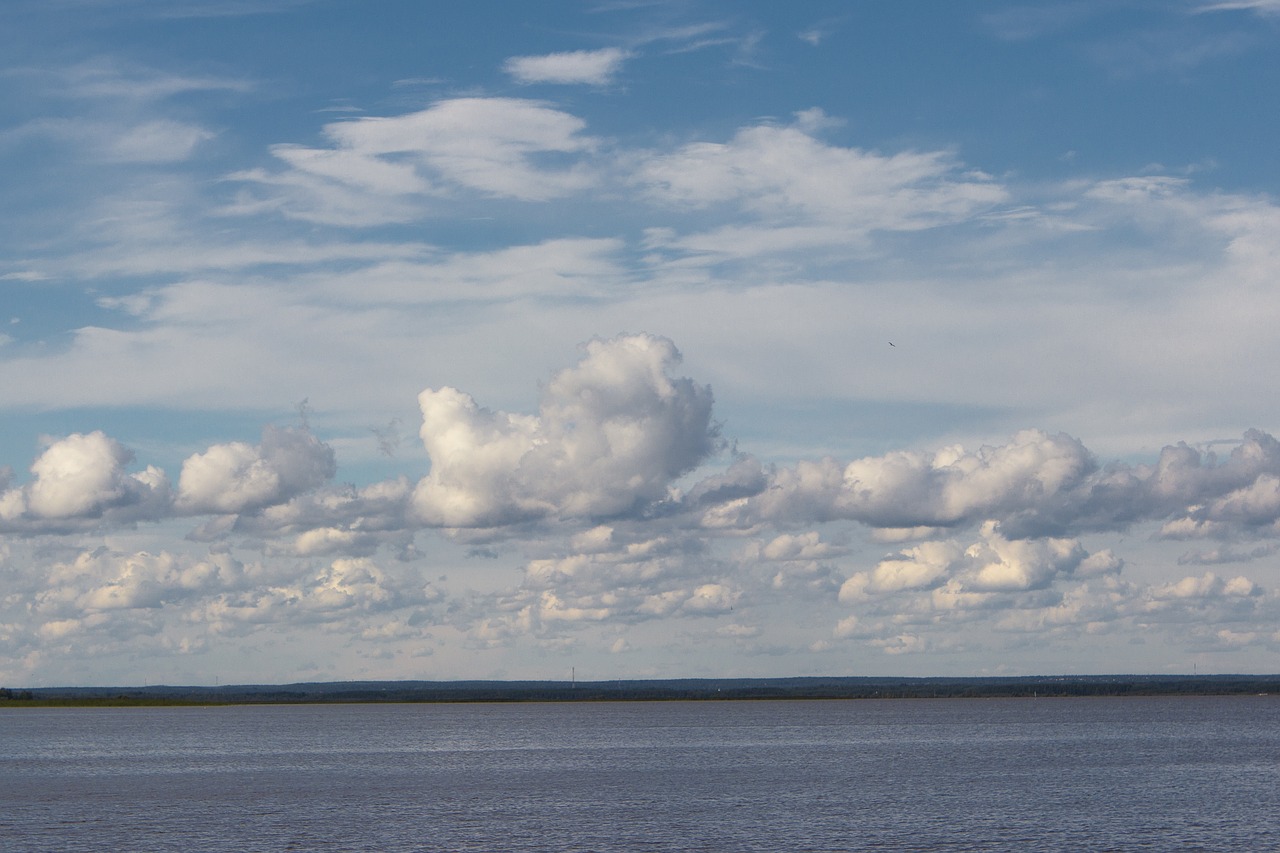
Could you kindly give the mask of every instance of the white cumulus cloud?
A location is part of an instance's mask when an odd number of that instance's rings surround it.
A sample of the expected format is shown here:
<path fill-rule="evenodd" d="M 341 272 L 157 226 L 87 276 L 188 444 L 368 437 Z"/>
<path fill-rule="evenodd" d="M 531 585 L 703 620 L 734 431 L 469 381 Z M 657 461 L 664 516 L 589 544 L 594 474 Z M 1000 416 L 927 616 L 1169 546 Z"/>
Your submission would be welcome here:
<path fill-rule="evenodd" d="M 538 415 L 520 415 L 481 409 L 470 396 L 451 388 L 424 391 L 419 398 L 423 416 L 421 436 L 432 463 L 430 475 L 419 483 L 414 499 L 418 512 L 428 523 L 454 527 L 495 526 L 545 516 L 585 517 L 619 515 L 665 497 L 673 480 L 698 465 L 715 447 L 716 435 L 711 420 L 711 389 L 669 374 L 681 357 L 668 339 L 642 334 L 589 342 L 582 362 L 555 375 L 543 390 Z"/>
<path fill-rule="evenodd" d="M 138 473 L 129 473 L 127 467 L 133 460 L 132 452 L 99 430 L 85 434 L 76 433 L 52 442 L 30 466 L 34 478 L 29 484 L 0 493 L 0 521 L 19 529 L 25 524 L 39 526 L 40 522 L 64 522 L 96 519 L 114 511 L 122 520 L 162 514 L 169 499 L 169 483 L 162 471 L 152 466 Z"/>
<path fill-rule="evenodd" d="M 337 469 L 333 450 L 304 429 L 266 427 L 260 445 L 253 446 L 239 441 L 216 445 L 203 452 L 193 455 L 184 462 L 178 485 L 178 507 L 189 513 L 238 513 L 282 502 L 328 481 Z"/>

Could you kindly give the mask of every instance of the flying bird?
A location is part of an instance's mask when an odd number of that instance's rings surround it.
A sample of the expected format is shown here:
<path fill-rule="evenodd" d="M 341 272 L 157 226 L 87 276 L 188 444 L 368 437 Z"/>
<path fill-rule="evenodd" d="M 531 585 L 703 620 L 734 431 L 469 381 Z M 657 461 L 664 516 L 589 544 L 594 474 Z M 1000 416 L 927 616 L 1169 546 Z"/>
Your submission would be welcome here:
<path fill-rule="evenodd" d="M 890 340 L 889 345 L 889 346 L 897 348 L 896 347 L 896 345 L 892 342 Z"/>

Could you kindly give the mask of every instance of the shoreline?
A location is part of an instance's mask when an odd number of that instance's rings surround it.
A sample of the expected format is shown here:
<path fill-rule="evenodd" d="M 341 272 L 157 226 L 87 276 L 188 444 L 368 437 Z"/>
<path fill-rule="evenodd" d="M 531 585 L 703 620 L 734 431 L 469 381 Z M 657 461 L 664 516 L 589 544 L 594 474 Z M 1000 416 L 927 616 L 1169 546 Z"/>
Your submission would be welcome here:
<path fill-rule="evenodd" d="M 664 679 L 585 682 L 543 681 L 395 681 L 303 682 L 279 685 L 0 688 L 0 707 L 110 707 L 211 705 L 375 703 L 505 703 L 534 702 L 689 701 L 956 698 L 1037 698 L 1280 694 L 1280 675 L 1106 675 L 1096 676 L 946 677 L 908 678 L 882 677 L 817 677 L 725 679 Z"/>

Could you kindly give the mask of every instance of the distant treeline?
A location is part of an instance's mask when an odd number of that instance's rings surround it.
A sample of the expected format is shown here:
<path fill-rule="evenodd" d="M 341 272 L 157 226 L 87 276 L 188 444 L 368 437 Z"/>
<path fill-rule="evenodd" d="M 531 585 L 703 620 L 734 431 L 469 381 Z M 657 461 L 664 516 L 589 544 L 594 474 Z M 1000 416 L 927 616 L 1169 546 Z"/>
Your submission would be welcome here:
<path fill-rule="evenodd" d="M 1218 695 L 1280 693 L 1280 675 L 1215 675 L 1193 676 L 1117 675 L 1109 676 L 1051 676 L 959 678 L 841 677 L 633 680 L 585 682 L 519 681 L 458 681 L 330 682 L 271 685 L 22 688 L 0 688 L 0 706 L 35 705 L 119 705 L 348 703 L 638 701 L 818 699 L 975 698 L 1192 695 Z"/>

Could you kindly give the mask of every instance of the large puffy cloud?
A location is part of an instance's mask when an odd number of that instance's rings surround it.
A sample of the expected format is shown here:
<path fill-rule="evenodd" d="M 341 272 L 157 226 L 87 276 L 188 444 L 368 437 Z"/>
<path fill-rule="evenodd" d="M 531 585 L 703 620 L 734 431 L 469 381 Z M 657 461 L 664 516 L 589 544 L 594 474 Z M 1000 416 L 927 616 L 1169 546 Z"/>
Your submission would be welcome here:
<path fill-rule="evenodd" d="M 880 561 L 872 573 L 857 573 L 843 584 L 839 593 L 841 601 L 856 601 L 864 598 L 870 593 L 885 593 L 932 588 L 946 578 L 954 565 L 963 555 L 963 550 L 953 542 L 925 542 L 906 550 L 894 557 L 890 557 Z"/>
<path fill-rule="evenodd" d="M 328 481 L 337 469 L 333 448 L 315 438 L 308 430 L 300 428 L 278 428 L 269 426 L 264 431 L 261 443 L 255 447 L 242 442 L 214 445 L 204 452 L 192 455 L 184 462 L 179 480 L 177 506 L 187 513 L 240 513 L 283 502 L 296 495 L 319 486 Z"/>
<path fill-rule="evenodd" d="M 1027 429 L 1003 445 L 985 446 L 971 452 L 957 446 L 934 452 L 898 451 L 845 463 L 829 458 L 773 469 L 755 493 L 709 507 L 702 518 L 707 528 L 748 527 L 758 524 L 848 520 L 889 531 L 917 528 L 958 527 L 990 520 L 999 520 L 1002 533 L 1012 538 L 1058 536 L 1094 530 L 1120 530 L 1141 522 L 1171 519 L 1165 530 L 1170 538 L 1223 534 L 1228 529 L 1274 525 L 1280 516 L 1280 442 L 1265 432 L 1250 429 L 1226 458 L 1182 444 L 1166 446 L 1152 465 L 1099 464 L 1079 440 L 1063 434 L 1054 436 Z"/>
<path fill-rule="evenodd" d="M 1040 519 L 1078 525 L 1111 519 L 1115 526 L 1135 520 L 1174 518 L 1164 527 L 1168 538 L 1193 538 L 1209 535 L 1226 535 L 1229 531 L 1264 532 L 1280 518 L 1280 501 L 1274 496 L 1280 472 L 1280 441 L 1260 430 L 1248 430 L 1226 458 L 1181 444 L 1164 447 L 1155 465 L 1131 467 L 1113 465 L 1093 479 L 1087 490 L 1078 489 L 1071 499 Z"/>
<path fill-rule="evenodd" d="M 975 564 L 970 586 L 975 590 L 999 592 L 1041 589 L 1050 585 L 1059 573 L 1072 571 L 1084 560 L 1086 553 L 1078 541 L 1055 538 L 1032 540 L 1008 540 L 998 534 L 992 524 L 983 529 L 985 542 L 967 549 L 966 556 Z"/>
<path fill-rule="evenodd" d="M 584 517 L 618 515 L 667 497 L 672 480 L 694 468 L 715 448 L 717 435 L 711 420 L 712 396 L 709 388 L 669 374 L 681 357 L 668 339 L 642 334 L 592 341 L 579 365 L 560 372 L 544 387 L 537 417 L 481 409 L 470 396 L 451 388 L 424 391 L 419 399 L 424 418 L 420 434 L 433 463 L 430 475 L 419 484 L 413 500 L 422 518 L 431 524 L 455 527 L 494 526 L 547 516 Z"/>
<path fill-rule="evenodd" d="M 187 515 L 253 512 L 289 501 L 326 483 L 337 469 L 333 448 L 315 438 L 307 429 L 267 427 L 258 446 L 237 442 L 215 445 L 186 459 L 175 496 L 165 472 L 151 464 L 136 473 L 127 470 L 134 460 L 133 452 L 101 431 L 73 434 L 51 442 L 31 465 L 32 480 L 24 485 L 5 488 L 10 475 L 0 478 L 0 530 L 26 534 L 129 525 L 142 521 L 158 521 L 176 513 Z M 374 504 L 387 490 L 395 491 L 393 483 L 367 489 Z"/>
<path fill-rule="evenodd" d="M 1280 516 L 1280 477 L 1266 472 L 1247 485 L 1212 501 L 1209 505 L 1199 510 L 1196 514 L 1213 521 L 1228 521 L 1250 526 L 1274 525 Z"/>
<path fill-rule="evenodd" d="M 127 520 L 159 514 L 168 501 L 169 485 L 162 471 L 149 465 L 143 472 L 129 473 L 126 467 L 134 460 L 131 451 L 99 430 L 85 434 L 73 434 L 51 443 L 30 467 L 34 480 L 25 487 L 10 489 L 0 494 L 0 521 L 11 529 L 97 519 L 109 514 Z"/>
<path fill-rule="evenodd" d="M 854 520 L 877 528 L 903 528 L 958 525 L 1039 504 L 1080 483 L 1097 465 L 1081 442 L 1063 434 L 1053 436 L 1030 429 L 1014 436 L 1009 443 L 968 452 L 957 446 L 935 452 L 901 451 L 842 464 L 833 459 L 806 461 L 774 471 L 769 487 L 757 496 L 740 501 L 736 508 L 750 519 L 811 521 Z"/>
<path fill-rule="evenodd" d="M 39 516 L 50 518 L 65 518 L 97 512 L 127 497 L 128 493 L 124 468 L 131 460 L 132 454 L 120 444 L 99 431 L 88 434 L 75 434 L 52 444 L 30 467 L 36 479 L 28 491 L 27 500 L 29 510 Z"/>

